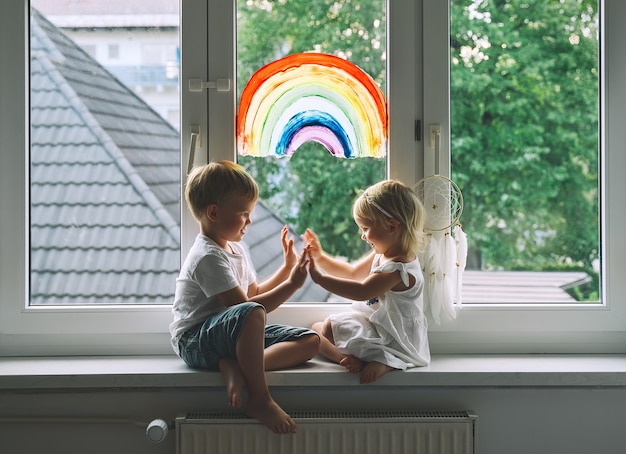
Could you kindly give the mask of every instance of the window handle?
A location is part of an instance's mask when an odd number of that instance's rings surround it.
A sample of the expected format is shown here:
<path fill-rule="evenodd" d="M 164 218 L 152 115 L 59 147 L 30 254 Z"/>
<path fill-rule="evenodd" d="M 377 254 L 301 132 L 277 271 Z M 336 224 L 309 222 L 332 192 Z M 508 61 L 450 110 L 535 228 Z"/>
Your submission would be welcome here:
<path fill-rule="evenodd" d="M 231 87 L 231 80 L 227 78 L 220 78 L 215 81 L 204 81 L 201 79 L 189 79 L 189 92 L 202 92 L 206 88 L 215 89 L 219 92 L 226 92 L 230 91 Z"/>
<path fill-rule="evenodd" d="M 439 174 L 439 163 L 440 153 L 441 131 L 441 126 L 438 124 L 434 124 L 430 126 L 430 146 L 434 151 L 434 174 L 437 175 Z"/>
<path fill-rule="evenodd" d="M 201 142 L 200 127 L 199 125 L 191 125 L 190 146 L 188 162 L 187 174 L 189 174 L 193 168 L 194 161 L 195 157 L 195 150 L 201 146 Z"/>

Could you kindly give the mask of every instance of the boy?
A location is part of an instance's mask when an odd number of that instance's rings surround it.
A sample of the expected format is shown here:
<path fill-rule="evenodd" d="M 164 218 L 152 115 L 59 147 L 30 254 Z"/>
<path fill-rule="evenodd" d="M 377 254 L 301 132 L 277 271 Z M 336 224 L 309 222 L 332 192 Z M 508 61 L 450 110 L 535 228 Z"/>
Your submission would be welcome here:
<path fill-rule="evenodd" d="M 302 286 L 307 275 L 305 252 L 299 258 L 294 251 L 293 239 L 287 238 L 288 230 L 284 226 L 281 236 L 285 262 L 275 275 L 258 284 L 246 250 L 240 243 L 251 221 L 251 215 L 258 197 L 258 187 L 254 180 L 241 166 L 229 161 L 219 161 L 194 169 L 188 177 L 185 193 L 187 203 L 200 226 L 200 232 L 189 252 L 176 283 L 175 301 L 173 306 L 174 320 L 170 326 L 174 351 L 190 366 L 220 371 L 226 381 L 229 405 L 239 408 L 244 385 L 248 390 L 247 415 L 260 421 L 276 433 L 295 433 L 295 422 L 271 397 L 263 371 L 291 367 L 307 361 L 317 354 L 319 347 L 319 337 L 313 330 L 277 325 L 266 325 L 266 313 L 274 310 Z"/>

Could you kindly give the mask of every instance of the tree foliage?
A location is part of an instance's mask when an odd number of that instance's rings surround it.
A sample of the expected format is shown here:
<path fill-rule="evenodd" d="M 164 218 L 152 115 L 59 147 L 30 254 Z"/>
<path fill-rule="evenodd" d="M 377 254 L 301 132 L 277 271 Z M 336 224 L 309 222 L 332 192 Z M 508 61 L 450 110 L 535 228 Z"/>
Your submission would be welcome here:
<path fill-rule="evenodd" d="M 559 1 L 455 1 L 451 3 L 453 22 L 451 41 L 451 144 L 453 177 L 462 188 L 467 202 L 463 217 L 463 223 L 480 255 L 482 267 L 494 269 L 545 269 L 566 266 L 579 266 L 589 271 L 598 256 L 598 38 L 596 2 L 581 0 Z"/>
<path fill-rule="evenodd" d="M 451 145 L 453 178 L 463 191 L 465 206 L 462 221 L 472 246 L 474 268 L 539 270 L 575 267 L 591 272 L 599 256 L 598 226 L 598 103 L 599 63 L 597 2 L 587 0 L 451 0 Z M 312 50 L 339 55 L 356 63 L 385 88 L 386 22 L 381 0 L 238 0 L 238 93 L 253 73 L 266 63 L 288 54 Z M 364 252 L 351 216 L 351 204 L 359 190 L 385 177 L 385 162 L 362 159 L 347 160 L 333 158 L 314 143 L 300 148 L 291 160 L 244 158 L 245 163 L 263 184 L 262 195 L 282 217 L 299 230 L 313 226 L 330 252 L 353 259 Z"/>

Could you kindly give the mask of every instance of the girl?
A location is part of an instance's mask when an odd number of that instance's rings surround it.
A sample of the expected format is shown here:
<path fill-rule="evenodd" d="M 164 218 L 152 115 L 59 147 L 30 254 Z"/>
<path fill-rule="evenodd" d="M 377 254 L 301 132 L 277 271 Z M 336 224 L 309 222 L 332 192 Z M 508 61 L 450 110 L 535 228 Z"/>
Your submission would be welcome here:
<path fill-rule="evenodd" d="M 416 194 L 408 187 L 398 181 L 388 180 L 372 185 L 356 200 L 353 209 L 354 220 L 361 230 L 363 240 L 371 244 L 372 252 L 354 264 L 344 262 L 330 256 L 324 252 L 316 235 L 309 228 L 305 233 L 309 258 L 309 274 L 315 282 L 330 292 L 355 301 L 350 312 L 331 315 L 322 322 L 315 322 L 311 327 L 321 335 L 320 353 L 330 360 L 342 365 L 351 372 L 360 372 L 360 383 L 371 383 L 392 370 L 430 364 L 430 355 L 427 334 L 427 322 L 423 308 L 423 276 L 417 253 L 424 244 L 424 209 Z"/>

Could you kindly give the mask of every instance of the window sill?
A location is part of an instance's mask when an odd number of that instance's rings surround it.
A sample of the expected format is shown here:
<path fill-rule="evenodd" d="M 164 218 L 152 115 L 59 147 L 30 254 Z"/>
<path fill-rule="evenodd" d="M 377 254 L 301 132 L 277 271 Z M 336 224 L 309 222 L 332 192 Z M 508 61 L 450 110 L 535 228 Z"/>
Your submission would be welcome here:
<path fill-rule="evenodd" d="M 438 355 L 433 358 L 431 365 L 388 374 L 371 386 L 456 387 L 626 387 L 626 355 Z M 189 368 L 177 357 L 170 355 L 157 356 L 79 357 L 11 357 L 0 358 L 0 390 L 39 391 L 57 389 L 157 388 L 193 388 L 222 387 L 223 383 L 219 373 L 194 370 Z M 303 366 L 287 370 L 268 372 L 268 384 L 273 387 L 340 387 L 359 386 L 357 376 L 346 372 L 342 367 L 317 358 Z"/>

